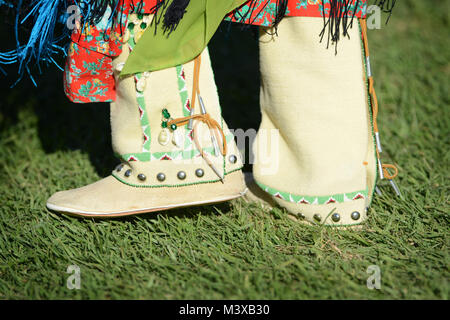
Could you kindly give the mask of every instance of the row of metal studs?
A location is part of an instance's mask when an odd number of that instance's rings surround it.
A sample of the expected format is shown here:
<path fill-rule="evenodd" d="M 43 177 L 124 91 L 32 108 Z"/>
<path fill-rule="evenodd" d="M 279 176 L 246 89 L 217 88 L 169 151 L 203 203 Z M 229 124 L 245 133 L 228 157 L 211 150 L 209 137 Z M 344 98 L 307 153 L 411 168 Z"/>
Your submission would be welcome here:
<path fill-rule="evenodd" d="M 332 221 L 335 222 L 339 222 L 341 217 L 339 213 L 334 213 L 331 217 Z M 351 213 L 351 218 L 356 221 L 357 220 L 360 218 L 360 213 L 357 211 L 355 211 Z M 322 218 L 319 214 L 314 214 L 314 219 L 319 222 L 323 219 Z M 305 218 L 305 215 L 301 213 L 299 213 L 298 216 L 303 219 Z"/>
<path fill-rule="evenodd" d="M 195 175 L 200 178 L 204 176 L 204 170 L 200 168 L 199 168 L 195 170 Z M 161 182 L 165 180 L 166 178 L 165 174 L 161 172 L 157 174 L 157 180 Z M 183 180 L 186 178 L 186 173 L 183 171 L 179 171 L 177 174 L 178 179 Z M 229 160 L 232 163 L 236 163 L 238 158 L 234 155 L 230 155 Z M 146 176 L 141 173 L 137 175 L 137 177 L 140 181 L 144 181 L 146 180 Z M 127 177 L 131 176 L 132 170 L 133 169 L 127 169 L 129 170 L 125 171 L 124 176 Z M 116 171 L 119 172 L 123 169 L 124 165 L 125 164 L 121 164 L 116 167 Z"/>
<path fill-rule="evenodd" d="M 200 168 L 199 168 L 195 170 L 195 175 L 200 178 L 204 176 L 204 170 Z M 178 179 L 183 180 L 186 178 L 186 173 L 183 171 L 179 171 L 177 174 Z M 167 178 L 166 177 L 164 173 L 158 173 L 157 176 L 158 181 L 163 181 Z M 137 175 L 137 176 L 139 180 L 144 181 L 146 180 L 146 176 L 141 173 Z M 131 176 L 132 170 L 133 169 L 127 169 L 129 170 L 125 171 L 124 176 L 127 177 Z M 125 164 L 120 164 L 116 169 L 117 172 L 119 172 L 123 169 L 124 165 Z"/>

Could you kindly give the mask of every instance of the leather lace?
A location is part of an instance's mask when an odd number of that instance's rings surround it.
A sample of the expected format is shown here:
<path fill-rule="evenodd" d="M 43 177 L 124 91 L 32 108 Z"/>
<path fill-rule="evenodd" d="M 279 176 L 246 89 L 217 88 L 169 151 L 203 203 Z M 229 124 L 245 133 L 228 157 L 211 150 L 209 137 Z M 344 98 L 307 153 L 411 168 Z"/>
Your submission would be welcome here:
<path fill-rule="evenodd" d="M 379 131 L 377 121 L 379 108 L 378 101 L 374 86 L 374 79 L 370 71 L 368 75 L 368 80 L 369 92 L 372 108 L 373 127 L 375 134 L 378 140 Z M 376 150 L 377 158 L 381 166 L 381 178 L 385 178 L 391 180 L 397 177 L 398 173 L 398 169 L 395 165 L 391 164 L 381 164 L 381 147 L 378 141 Z M 367 35 L 367 23 L 365 19 L 360 19 L 360 23 L 362 30 L 362 35 L 365 53 L 369 71 L 370 69 L 370 58 L 368 42 Z M 392 175 L 387 169 L 392 169 L 394 173 Z"/>
<path fill-rule="evenodd" d="M 209 129 L 211 134 L 215 137 L 216 141 L 220 141 L 222 143 L 218 143 L 218 146 L 222 155 L 225 156 L 227 153 L 227 144 L 226 139 L 224 133 L 220 124 L 209 115 L 209 113 L 201 113 L 199 114 L 193 114 L 189 116 L 177 118 L 172 120 L 168 122 L 168 126 L 175 124 L 178 126 L 182 126 L 186 124 L 191 120 L 198 120 L 199 122 L 196 122 L 193 129 L 193 134 L 194 142 L 197 148 L 201 154 L 203 158 L 207 159 L 207 157 L 203 150 L 202 146 L 201 146 L 196 132 L 198 132 L 197 128 L 199 124 L 201 122 L 207 125 Z M 194 109 L 195 107 L 196 98 L 200 99 L 199 80 L 200 69 L 201 61 L 201 54 L 195 58 L 194 63 L 193 87 L 192 92 L 191 105 L 191 109 Z"/>

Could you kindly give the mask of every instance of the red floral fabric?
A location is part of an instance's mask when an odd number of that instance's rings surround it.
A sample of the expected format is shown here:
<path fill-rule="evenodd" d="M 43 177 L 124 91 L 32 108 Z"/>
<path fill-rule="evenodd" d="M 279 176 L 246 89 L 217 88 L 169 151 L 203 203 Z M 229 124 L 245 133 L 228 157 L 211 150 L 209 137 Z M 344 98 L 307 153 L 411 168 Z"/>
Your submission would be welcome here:
<path fill-rule="evenodd" d="M 114 29 L 108 28 L 108 21 L 104 19 L 94 26 L 87 26 L 81 33 L 78 25 L 72 35 L 72 42 L 69 49 L 64 74 L 64 83 L 65 93 L 71 101 L 79 103 L 102 102 L 110 102 L 115 100 L 115 86 L 112 68 L 112 59 L 120 54 L 122 49 L 121 34 L 121 28 L 126 27 L 128 15 L 132 9 L 132 0 L 124 0 L 123 11 L 122 24 L 117 24 Z M 253 9 L 250 9 L 251 0 L 226 16 L 225 20 L 263 26 L 271 26 L 274 22 L 277 9 L 275 0 L 258 0 L 253 2 Z M 289 0 L 286 15 L 291 16 L 328 17 L 330 9 L 330 0 Z M 348 14 L 363 19 L 366 15 L 366 0 L 354 0 Z M 149 13 L 156 3 L 156 0 L 145 0 L 140 13 Z M 105 16 L 109 16 L 108 11 Z"/>

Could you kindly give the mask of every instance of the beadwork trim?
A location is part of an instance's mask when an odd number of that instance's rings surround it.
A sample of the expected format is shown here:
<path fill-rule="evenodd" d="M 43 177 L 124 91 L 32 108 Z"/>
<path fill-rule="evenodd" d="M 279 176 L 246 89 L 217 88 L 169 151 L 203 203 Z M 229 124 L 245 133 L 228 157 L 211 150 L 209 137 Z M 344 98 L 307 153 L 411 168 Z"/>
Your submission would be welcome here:
<path fill-rule="evenodd" d="M 201 154 L 197 149 L 193 148 L 189 150 L 179 150 L 167 152 L 156 152 L 152 153 L 148 152 L 137 153 L 119 154 L 115 154 L 118 158 L 122 160 L 127 162 L 132 161 L 141 161 L 143 162 L 159 160 L 186 160 L 196 158 Z M 210 154 L 214 154 L 214 147 L 203 147 L 203 151 Z M 231 143 L 234 138 L 233 134 L 226 136 L 227 143 Z"/>
<path fill-rule="evenodd" d="M 208 183 L 216 183 L 221 181 L 222 180 L 218 179 L 202 181 L 187 183 L 175 184 L 171 185 L 165 184 L 167 185 L 138 185 L 130 183 L 117 176 L 115 172 L 114 173 L 113 171 L 112 176 L 122 183 L 123 183 L 129 186 L 141 188 L 157 188 L 168 187 L 172 188 L 177 187 L 182 187 L 186 186 L 203 184 Z M 228 175 L 237 171 L 239 171 L 243 168 L 241 167 L 234 169 L 227 172 L 224 172 L 224 176 Z"/>
<path fill-rule="evenodd" d="M 139 80 L 147 76 L 143 73 L 138 73 L 134 75 L 136 87 L 136 98 L 139 110 L 140 118 L 140 122 L 143 134 L 143 141 L 142 152 L 122 154 L 116 154 L 117 157 L 125 161 L 140 161 L 145 162 L 157 160 L 173 160 L 175 159 L 186 160 L 194 158 L 200 155 L 193 142 L 192 134 L 194 130 L 189 130 L 187 124 L 182 128 L 177 129 L 184 131 L 184 143 L 183 150 L 178 150 L 167 152 L 150 152 L 151 140 L 151 130 L 146 106 L 144 93 L 139 91 L 137 87 Z M 175 68 L 180 99 L 181 101 L 183 115 L 186 117 L 190 115 L 191 107 L 186 80 L 184 65 L 177 65 Z M 128 28 L 130 33 L 130 37 L 128 41 L 128 46 L 131 53 L 134 49 L 136 44 L 134 28 Z M 206 147 L 202 150 L 206 153 L 214 154 L 214 147 Z M 227 142 L 232 141 L 235 137 L 231 135 L 226 137 Z M 221 126 L 223 129 L 223 120 L 221 117 Z M 225 158 L 222 165 L 225 167 Z"/>
<path fill-rule="evenodd" d="M 260 188 L 272 196 L 279 199 L 293 203 L 300 204 L 306 204 L 319 205 L 335 203 L 342 203 L 362 199 L 366 199 L 368 194 L 368 189 L 353 192 L 337 194 L 330 195 L 324 196 L 313 196 L 297 195 L 287 192 L 281 191 L 271 187 L 265 185 L 259 182 L 255 181 Z"/>
<path fill-rule="evenodd" d="M 186 80 L 185 71 L 183 65 L 177 65 L 176 68 L 177 80 L 179 92 L 182 108 L 183 116 L 186 117 L 190 116 L 191 107 L 191 103 L 189 97 Z M 193 149 L 192 136 L 193 130 L 188 130 L 188 123 L 184 127 L 184 150 L 188 150 Z"/>
<path fill-rule="evenodd" d="M 134 77 L 136 88 L 136 100 L 138 105 L 140 118 L 140 122 L 143 134 L 143 138 L 142 153 L 145 154 L 149 154 L 150 150 L 151 140 L 151 128 L 150 128 L 144 94 L 137 89 L 138 83 L 144 76 L 143 73 L 136 73 Z M 130 34 L 130 38 L 128 41 L 128 46 L 131 53 L 136 45 L 135 37 L 134 28 L 129 29 Z"/>

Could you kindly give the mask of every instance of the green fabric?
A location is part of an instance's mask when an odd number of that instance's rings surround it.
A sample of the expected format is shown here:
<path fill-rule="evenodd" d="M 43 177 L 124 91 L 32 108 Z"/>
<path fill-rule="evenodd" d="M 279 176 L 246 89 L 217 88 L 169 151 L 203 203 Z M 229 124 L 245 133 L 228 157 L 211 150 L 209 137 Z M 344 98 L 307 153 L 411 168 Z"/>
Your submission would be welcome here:
<path fill-rule="evenodd" d="M 203 51 L 214 34 L 226 14 L 243 4 L 246 0 L 191 0 L 186 10 L 187 11 L 177 27 L 169 36 L 163 34 L 160 27 L 155 35 L 154 28 L 149 27 L 142 36 L 134 49 L 131 53 L 121 73 L 121 76 L 133 74 L 141 72 L 160 70 L 182 64 L 191 61 Z"/>

